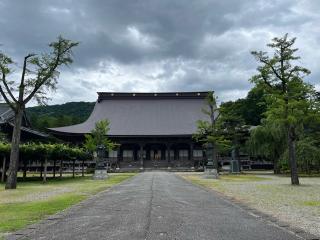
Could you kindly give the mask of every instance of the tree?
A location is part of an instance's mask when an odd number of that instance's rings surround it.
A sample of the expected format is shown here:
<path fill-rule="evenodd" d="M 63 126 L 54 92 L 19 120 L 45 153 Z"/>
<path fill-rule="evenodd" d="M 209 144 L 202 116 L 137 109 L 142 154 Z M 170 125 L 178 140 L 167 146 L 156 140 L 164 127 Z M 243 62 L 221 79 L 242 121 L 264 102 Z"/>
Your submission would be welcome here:
<path fill-rule="evenodd" d="M 308 69 L 294 64 L 301 57 L 295 56 L 297 48 L 293 48 L 296 38 L 288 39 L 288 34 L 286 34 L 280 38 L 274 38 L 270 44 L 266 44 L 275 52 L 270 57 L 266 52 L 258 51 L 252 51 L 253 56 L 262 64 L 257 69 L 259 73 L 251 78 L 252 82 L 263 85 L 266 90 L 269 94 L 268 101 L 268 108 L 266 114 L 266 118 L 270 121 L 283 125 L 286 130 L 286 134 L 288 150 L 288 154 L 291 172 L 291 183 L 294 185 L 299 185 L 299 179 L 297 170 L 296 151 L 296 142 L 301 131 L 303 131 L 303 124 L 305 121 L 311 106 L 310 104 L 310 100 L 315 93 L 312 86 L 303 82 L 303 78 L 311 72 Z"/>
<path fill-rule="evenodd" d="M 238 105 L 239 115 L 243 118 L 246 125 L 255 126 L 261 124 L 261 120 L 263 119 L 263 116 L 267 109 L 266 108 L 266 92 L 263 88 L 263 87 L 258 86 L 254 86 L 248 93 L 245 99 L 237 99 L 236 103 L 240 103 Z"/>
<path fill-rule="evenodd" d="M 287 146 L 286 136 L 286 132 L 283 126 L 273 122 L 268 122 L 264 120 L 261 125 L 258 126 L 250 131 L 250 136 L 248 142 L 248 147 L 252 155 L 257 156 L 263 157 L 269 160 L 273 161 L 274 167 L 274 173 L 279 175 L 280 171 L 280 160 Z"/>
<path fill-rule="evenodd" d="M 217 123 L 218 127 L 223 135 L 225 139 L 229 140 L 232 144 L 235 158 L 238 162 L 239 170 L 241 171 L 240 149 L 244 144 L 248 136 L 248 127 L 245 122 L 241 114 L 241 102 L 237 101 L 235 102 L 229 101 L 221 104 L 220 108 L 220 112 L 221 116 Z"/>
<path fill-rule="evenodd" d="M 17 174 L 19 159 L 19 147 L 21 131 L 21 125 L 23 113 L 26 105 L 30 100 L 35 99 L 38 103 L 43 104 L 48 100 L 47 91 L 51 90 L 55 90 L 59 74 L 58 67 L 62 65 L 68 65 L 72 63 L 72 48 L 78 45 L 78 43 L 65 39 L 60 36 L 56 41 L 49 44 L 49 46 L 52 50 L 51 52 L 38 55 L 31 53 L 24 57 L 21 78 L 19 81 L 9 81 L 7 78 L 9 74 L 13 71 L 11 67 L 14 63 L 12 59 L 4 54 L 0 52 L 0 92 L 6 103 L 11 107 L 14 112 L 15 116 L 11 148 L 8 176 L 5 188 L 8 189 L 15 189 L 17 182 Z"/>
<path fill-rule="evenodd" d="M 202 109 L 203 113 L 208 116 L 209 121 L 207 120 L 197 120 L 197 132 L 192 136 L 196 141 L 201 142 L 205 144 L 210 143 L 213 145 L 213 152 L 214 150 L 213 157 L 214 166 L 218 171 L 218 163 L 217 156 L 218 150 L 223 150 L 229 146 L 229 141 L 225 139 L 223 135 L 217 125 L 218 120 L 220 115 L 219 110 L 216 103 L 218 99 L 215 97 L 213 92 L 209 92 L 206 98 L 207 108 Z"/>
<path fill-rule="evenodd" d="M 109 129 L 109 124 L 110 124 L 108 120 L 103 120 L 96 122 L 95 127 L 91 132 L 91 134 L 86 134 L 85 137 L 85 141 L 84 146 L 88 151 L 92 153 L 96 150 L 98 145 L 104 145 L 106 149 L 110 150 L 114 148 L 115 144 L 109 140 L 107 136 Z"/>

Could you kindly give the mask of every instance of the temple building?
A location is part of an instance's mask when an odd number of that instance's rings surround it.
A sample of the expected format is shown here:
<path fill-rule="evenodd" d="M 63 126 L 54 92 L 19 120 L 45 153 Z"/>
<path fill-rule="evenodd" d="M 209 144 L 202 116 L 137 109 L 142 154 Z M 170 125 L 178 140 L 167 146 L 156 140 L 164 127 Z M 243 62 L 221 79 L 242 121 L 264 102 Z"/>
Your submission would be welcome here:
<path fill-rule="evenodd" d="M 106 119 L 110 121 L 110 130 L 108 134 L 109 138 L 114 142 L 119 144 L 118 149 L 108 152 L 108 158 L 110 162 L 121 168 L 197 168 L 204 158 L 204 152 L 201 145 L 192 139 L 192 135 L 197 131 L 197 120 L 209 120 L 207 116 L 203 113 L 202 109 L 207 108 L 206 99 L 208 92 L 178 92 L 156 93 L 130 93 L 98 92 L 98 98 L 91 114 L 87 120 L 80 124 L 50 129 L 51 133 L 57 137 L 70 142 L 79 143 L 84 140 L 84 135 L 91 132 L 94 128 L 96 122 Z"/>
<path fill-rule="evenodd" d="M 4 137 L 5 138 L 9 141 L 11 141 L 13 129 L 14 127 L 14 120 L 15 116 L 13 111 L 8 104 L 4 103 L 0 103 L 0 133 L 3 133 L 3 137 L 1 134 L 0 138 Z M 26 113 L 24 111 L 22 119 L 21 134 L 21 141 L 23 142 L 34 141 L 47 141 L 49 136 L 48 134 L 32 129 L 32 127 L 28 118 L 27 117 Z"/>

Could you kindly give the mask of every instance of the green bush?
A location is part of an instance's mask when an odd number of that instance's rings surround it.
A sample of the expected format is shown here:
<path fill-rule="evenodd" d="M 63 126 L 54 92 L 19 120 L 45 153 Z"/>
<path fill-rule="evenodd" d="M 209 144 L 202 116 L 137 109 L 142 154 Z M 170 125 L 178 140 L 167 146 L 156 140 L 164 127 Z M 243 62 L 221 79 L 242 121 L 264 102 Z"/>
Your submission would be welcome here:
<path fill-rule="evenodd" d="M 71 146 L 66 144 L 56 143 L 52 144 L 34 143 L 30 143 L 20 144 L 20 155 L 21 159 L 26 160 L 42 160 L 46 159 L 51 160 L 60 160 L 58 159 L 70 160 L 74 159 L 83 160 L 90 158 L 90 156 L 85 149 L 75 146 Z M 8 143 L 0 142 L 0 155 L 2 156 L 9 155 L 12 146 Z"/>

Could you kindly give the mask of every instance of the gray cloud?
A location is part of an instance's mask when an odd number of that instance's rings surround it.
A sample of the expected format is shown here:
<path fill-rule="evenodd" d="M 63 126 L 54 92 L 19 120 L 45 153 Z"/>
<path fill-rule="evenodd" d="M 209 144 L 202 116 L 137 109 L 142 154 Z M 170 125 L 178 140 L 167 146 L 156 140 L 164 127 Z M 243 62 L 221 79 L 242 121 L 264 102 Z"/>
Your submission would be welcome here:
<path fill-rule="evenodd" d="M 231 0 L 227 1 L 213 0 L 191 0 L 187 2 L 180 0 L 135 0 L 107 0 L 58 0 L 54 1 L 38 0 L 1 0 L 0 8 L 1 49 L 19 61 L 27 52 L 39 52 L 47 50 L 47 44 L 61 34 L 82 44 L 75 50 L 75 62 L 70 68 L 63 68 L 57 92 L 53 94 L 53 103 L 58 102 L 85 100 L 91 101 L 96 98 L 96 91 L 160 91 L 215 90 L 222 100 L 234 99 L 238 97 L 243 97 L 251 86 L 248 80 L 255 71 L 257 65 L 249 52 L 254 49 L 266 49 L 265 45 L 272 37 L 282 35 L 287 32 L 292 36 L 298 37 L 297 43 L 302 57 L 301 63 L 313 71 L 307 80 L 317 85 L 320 74 L 319 67 L 320 53 L 316 50 L 320 43 L 320 13 L 320 2 L 316 0 L 279 0 L 275 1 L 255 0 Z"/>

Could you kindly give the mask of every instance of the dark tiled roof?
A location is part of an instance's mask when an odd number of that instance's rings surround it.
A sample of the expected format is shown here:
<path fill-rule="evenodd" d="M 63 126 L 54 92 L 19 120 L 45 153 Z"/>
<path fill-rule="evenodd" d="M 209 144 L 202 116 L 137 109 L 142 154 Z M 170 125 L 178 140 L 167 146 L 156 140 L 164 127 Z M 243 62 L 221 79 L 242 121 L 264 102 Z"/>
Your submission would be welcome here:
<path fill-rule="evenodd" d="M 13 128 L 14 124 L 14 111 L 10 108 L 8 104 L 4 103 L 0 103 L 0 125 L 3 124 L 8 124 L 12 126 Z M 46 138 L 50 136 L 49 135 L 30 128 L 30 127 L 25 126 L 21 126 L 21 130 L 27 132 L 31 133 L 31 134 Z M 25 121 L 22 121 L 25 123 L 27 120 L 26 116 L 23 117 L 25 117 Z"/>
<path fill-rule="evenodd" d="M 196 121 L 200 119 L 205 119 L 206 115 L 201 110 L 206 107 L 205 98 L 208 92 L 178 93 L 173 93 L 98 93 L 99 97 L 93 111 L 87 121 L 83 123 L 75 125 L 50 129 L 51 131 L 62 134 L 80 134 L 89 133 L 94 127 L 96 122 L 105 119 L 110 120 L 110 128 L 109 135 L 114 136 L 134 136 L 189 135 L 193 134 L 196 130 Z"/>
<path fill-rule="evenodd" d="M 10 106 L 4 103 L 0 103 L 0 123 L 4 123 L 9 121 L 13 119 L 14 118 L 14 114 L 13 110 L 9 107 Z"/>

